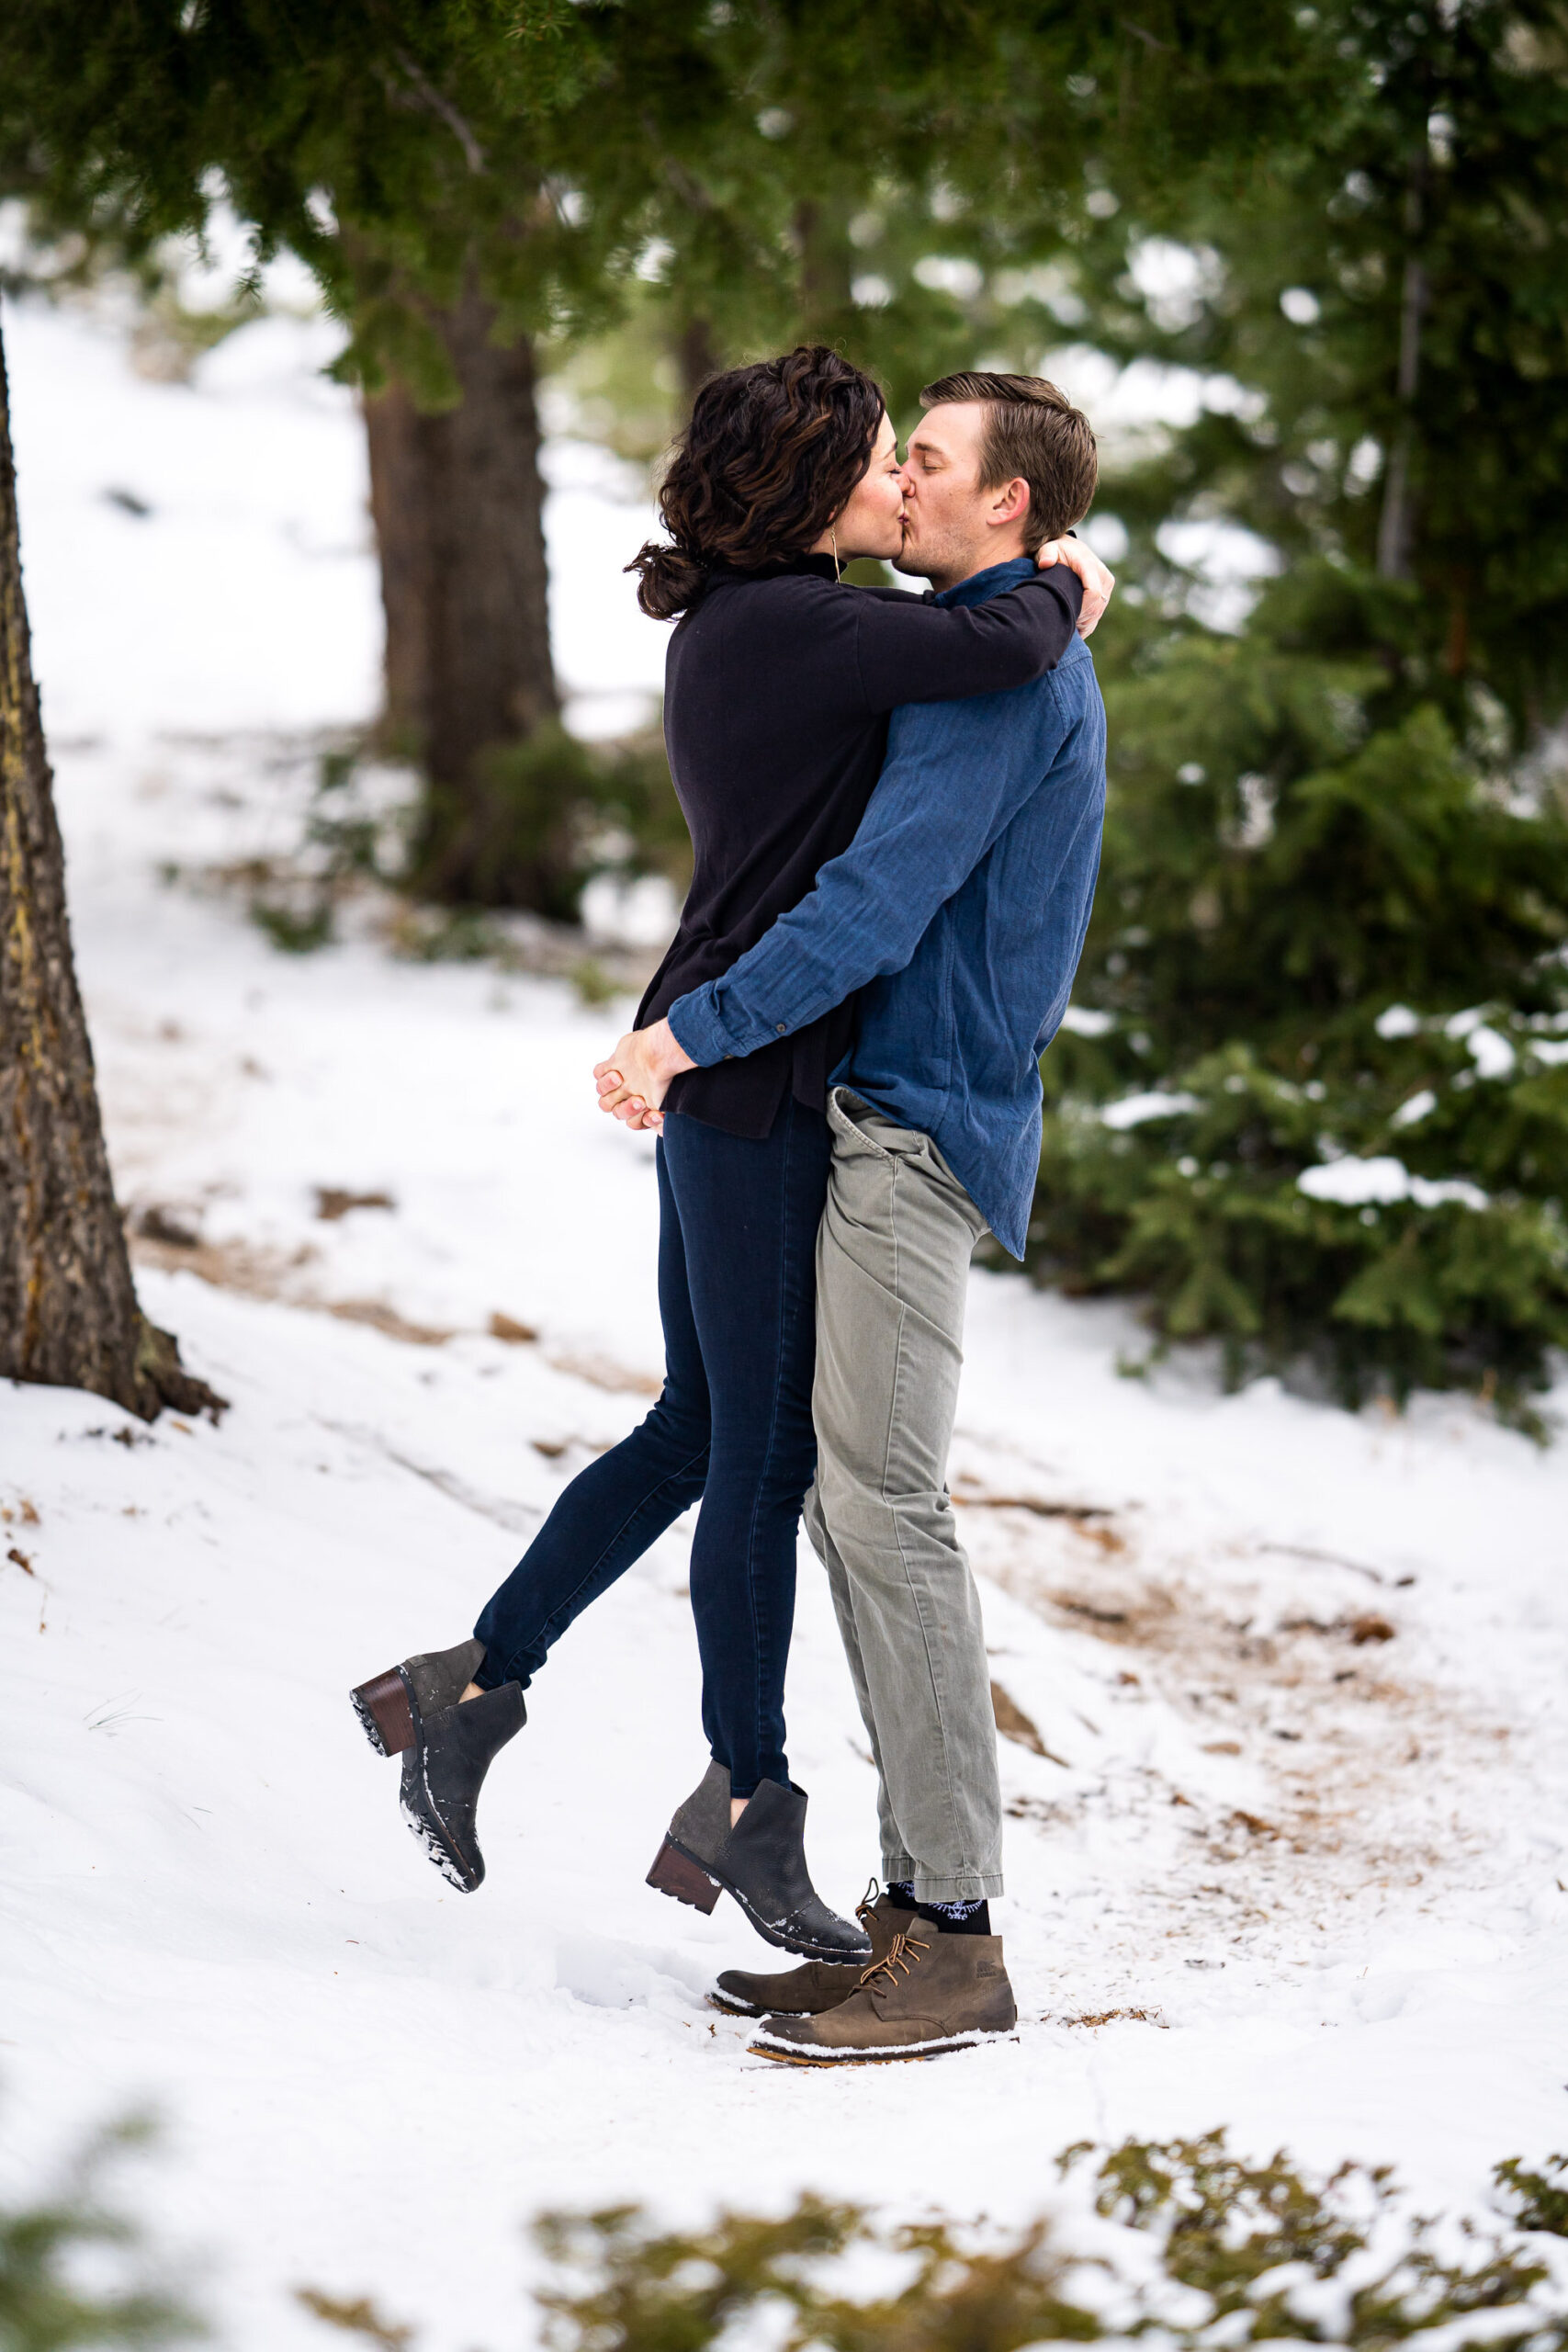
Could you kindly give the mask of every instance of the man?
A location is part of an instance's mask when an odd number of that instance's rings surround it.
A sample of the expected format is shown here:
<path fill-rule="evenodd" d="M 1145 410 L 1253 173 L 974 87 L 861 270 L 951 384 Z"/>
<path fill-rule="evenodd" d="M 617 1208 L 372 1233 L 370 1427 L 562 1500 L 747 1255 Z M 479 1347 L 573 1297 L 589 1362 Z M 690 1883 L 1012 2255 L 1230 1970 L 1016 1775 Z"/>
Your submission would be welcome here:
<path fill-rule="evenodd" d="M 1104 715 L 1088 648 L 1078 639 L 1055 670 L 1007 695 L 896 710 L 884 770 L 852 846 L 819 872 L 815 888 L 724 975 L 676 1001 L 666 1019 L 620 1043 L 600 1084 L 604 1106 L 639 1122 L 678 1071 L 754 1051 L 860 991 L 857 1043 L 832 1076 L 832 1168 L 818 1255 L 817 1476 L 806 1523 L 825 1566 L 878 1773 L 884 1894 L 867 1922 L 879 1958 L 865 1974 L 818 1965 L 765 1980 L 733 1972 L 719 1981 L 728 2006 L 766 2017 L 753 2049 L 806 2064 L 930 2055 L 1013 2027 L 1017 2010 L 987 1905 L 1002 1891 L 1000 1800 L 979 1596 L 954 1530 L 946 1485 L 970 1252 L 987 1229 L 1021 1258 L 1041 1140 L 1039 1058 L 1065 1012 L 1093 899 L 1104 798 Z M 1092 500 L 1097 459 L 1088 422 L 1039 379 L 963 373 L 929 387 L 903 472 L 907 526 L 899 569 L 927 577 L 942 604 L 980 604 L 1025 578 L 1042 544 L 1079 520 Z"/>

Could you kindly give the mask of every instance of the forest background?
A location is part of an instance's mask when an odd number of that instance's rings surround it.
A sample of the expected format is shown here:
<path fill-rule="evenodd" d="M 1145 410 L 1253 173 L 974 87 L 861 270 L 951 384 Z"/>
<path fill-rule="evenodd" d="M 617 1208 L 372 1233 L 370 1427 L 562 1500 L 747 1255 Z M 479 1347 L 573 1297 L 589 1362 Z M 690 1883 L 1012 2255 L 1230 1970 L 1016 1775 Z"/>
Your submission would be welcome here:
<path fill-rule="evenodd" d="M 1216 1337 L 1233 1381 L 1267 1363 L 1355 1401 L 1422 1385 L 1471 1386 L 1523 1422 L 1568 1331 L 1568 14 L 1552 0 L 1148 7 L 1127 18 L 1076 6 L 795 5 L 373 0 L 300 17 L 266 0 L 75 7 L 38 0 L 0 27 L 0 192 L 25 204 L 28 245 L 12 278 L 60 290 L 115 273 L 134 282 L 158 332 L 194 349 L 254 312 L 276 254 L 302 259 L 347 331 L 339 370 L 362 385 L 387 625 L 386 707 L 375 743 L 414 763 L 418 802 L 398 841 L 340 824 L 337 852 L 457 918 L 444 935 L 473 944 L 482 910 L 510 906 L 569 922 L 594 870 L 679 869 L 682 831 L 656 742 L 590 748 L 562 729 L 547 622 L 537 399 L 547 379 L 573 397 L 578 425 L 650 462 L 712 369 L 807 336 L 834 342 L 882 377 L 895 418 L 912 414 L 920 382 L 958 365 L 1051 370 L 1064 346 L 1165 371 L 1162 424 L 1110 436 L 1091 534 L 1122 583 L 1094 649 L 1111 718 L 1111 796 L 1100 899 L 1068 1026 L 1046 1059 L 1047 1124 L 1031 1269 L 1074 1292 L 1127 1289 L 1146 1301 L 1156 1342 Z M 7 1291 L 0 1369 L 98 1389 L 146 1411 L 194 1396 L 175 1350 L 139 1318 L 112 1202 L 70 956 L 8 507 L 0 766 L 23 856 L 1 878 L 0 1264 Z M 227 302 L 192 316 L 177 292 L 189 245 L 233 220 L 248 247 Z M 273 917 L 281 945 L 325 936 L 326 903 Z M 15 943 L 52 941 L 34 968 Z"/>

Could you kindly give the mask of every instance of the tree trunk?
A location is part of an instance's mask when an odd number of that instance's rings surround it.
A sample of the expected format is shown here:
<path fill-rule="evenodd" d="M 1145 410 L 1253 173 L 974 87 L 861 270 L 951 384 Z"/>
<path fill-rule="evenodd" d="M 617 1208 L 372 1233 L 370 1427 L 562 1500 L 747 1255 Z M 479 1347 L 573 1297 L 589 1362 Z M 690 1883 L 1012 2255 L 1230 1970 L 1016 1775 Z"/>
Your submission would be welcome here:
<path fill-rule="evenodd" d="M 697 392 L 721 368 L 710 318 L 699 313 L 686 317 L 679 322 L 674 338 L 674 354 L 680 376 L 683 416 L 689 417 Z"/>
<path fill-rule="evenodd" d="M 1413 248 L 1406 255 L 1402 284 L 1396 390 L 1402 416 L 1387 457 L 1377 548 L 1377 570 L 1381 577 L 1402 581 L 1411 579 L 1415 518 L 1412 475 L 1416 447 L 1416 411 L 1423 325 L 1430 294 L 1429 281 L 1419 254 Z M 1425 162 L 1413 173 L 1404 205 L 1405 228 L 1412 240 L 1421 234 L 1425 214 Z"/>
<path fill-rule="evenodd" d="M 800 264 L 798 286 L 802 339 L 832 344 L 852 325 L 852 250 L 849 240 L 846 208 L 841 201 L 810 199 L 800 202 L 795 209 L 794 231 Z"/>
<path fill-rule="evenodd" d="M 4 355 L 0 345 L 0 1377 L 92 1390 L 151 1420 L 166 1403 L 186 1411 L 220 1410 L 222 1401 L 181 1368 L 175 1340 L 148 1324 L 138 1307 L 103 1136 L 91 1050 L 73 967 L 65 902 L 63 856 L 33 674 L 22 577 Z"/>
<path fill-rule="evenodd" d="M 438 413 L 421 413 L 408 389 L 397 382 L 366 401 L 373 515 L 379 552 L 386 625 L 386 715 L 389 734 L 423 761 L 431 789 L 415 861 L 418 886 L 448 901 L 530 903 L 516 857 L 496 859 L 497 788 L 485 771 L 498 747 L 519 744 L 559 713 L 550 651 L 534 354 L 526 337 L 503 350 L 490 341 L 493 310 L 472 287 L 454 308 L 434 317 L 460 390 L 459 403 Z"/>

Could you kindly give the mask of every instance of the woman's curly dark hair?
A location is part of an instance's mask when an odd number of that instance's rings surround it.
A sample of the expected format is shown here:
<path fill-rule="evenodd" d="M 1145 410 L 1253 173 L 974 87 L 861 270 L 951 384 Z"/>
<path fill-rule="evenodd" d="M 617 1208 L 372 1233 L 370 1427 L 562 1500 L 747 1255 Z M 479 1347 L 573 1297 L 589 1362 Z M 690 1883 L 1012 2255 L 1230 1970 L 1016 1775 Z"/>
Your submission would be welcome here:
<path fill-rule="evenodd" d="M 696 601 L 715 563 L 752 571 L 810 548 L 866 472 L 885 403 L 874 379 L 826 345 L 807 345 L 769 361 L 728 371 L 711 379 L 697 394 L 690 423 L 674 445 L 659 496 L 660 514 L 672 544 L 646 543 L 626 569 L 638 573 L 637 603 L 652 618 L 673 618 Z"/>

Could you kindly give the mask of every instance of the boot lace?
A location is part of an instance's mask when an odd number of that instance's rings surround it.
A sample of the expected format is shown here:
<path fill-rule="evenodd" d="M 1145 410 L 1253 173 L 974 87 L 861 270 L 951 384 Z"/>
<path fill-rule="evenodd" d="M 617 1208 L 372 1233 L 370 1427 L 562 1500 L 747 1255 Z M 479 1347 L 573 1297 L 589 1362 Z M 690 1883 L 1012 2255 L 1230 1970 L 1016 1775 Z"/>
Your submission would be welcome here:
<path fill-rule="evenodd" d="M 910 1955 L 916 1952 L 924 1952 L 931 1949 L 930 1941 L 917 1937 L 910 1931 L 903 1931 L 897 1935 L 887 1954 L 863 1972 L 859 1981 L 861 1987 L 873 1986 L 874 1980 L 886 1977 L 887 1984 L 875 1985 L 874 1989 L 883 1992 L 896 1988 L 899 1978 L 908 1976 L 919 1962 Z"/>

